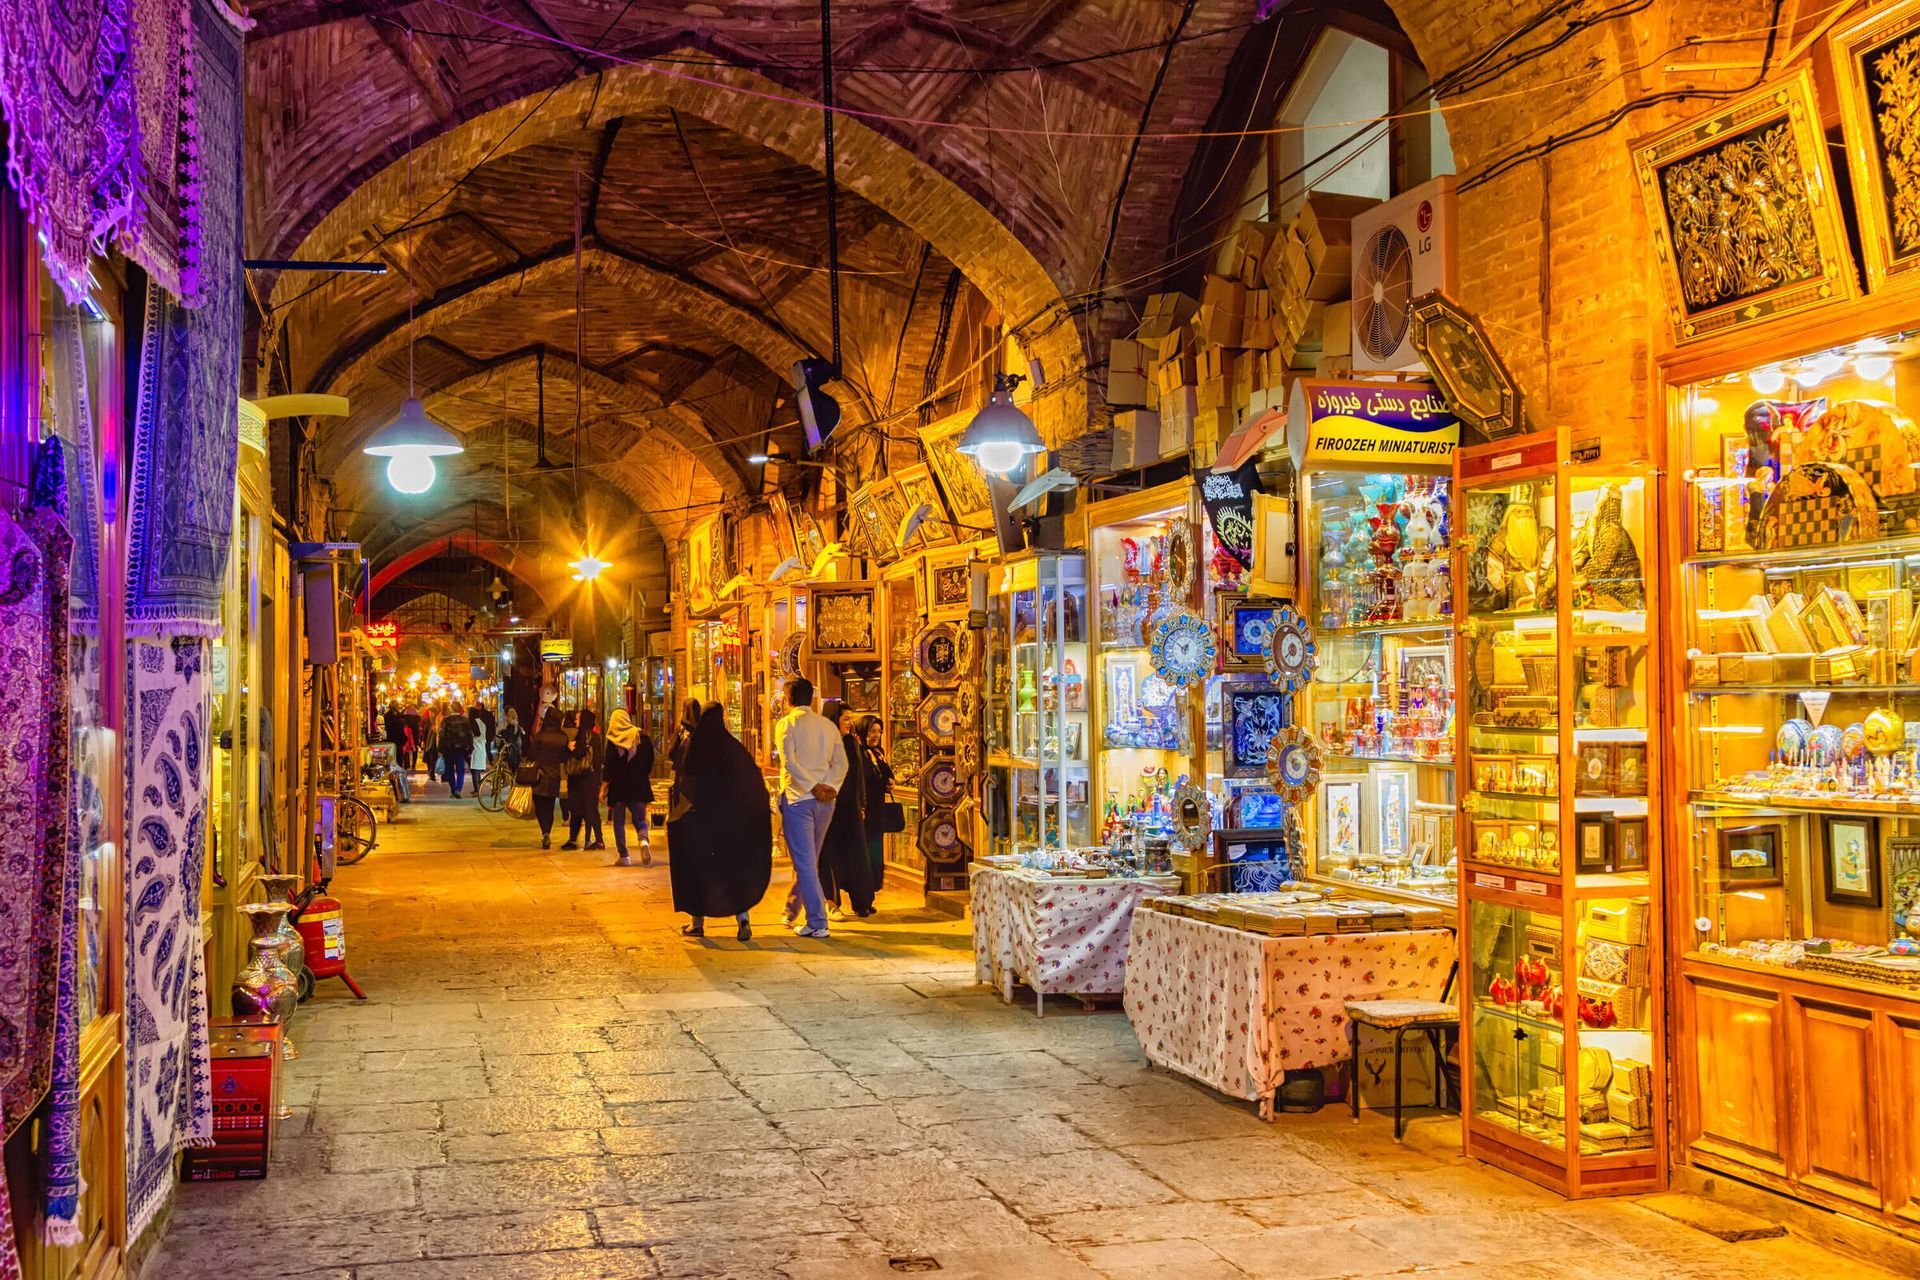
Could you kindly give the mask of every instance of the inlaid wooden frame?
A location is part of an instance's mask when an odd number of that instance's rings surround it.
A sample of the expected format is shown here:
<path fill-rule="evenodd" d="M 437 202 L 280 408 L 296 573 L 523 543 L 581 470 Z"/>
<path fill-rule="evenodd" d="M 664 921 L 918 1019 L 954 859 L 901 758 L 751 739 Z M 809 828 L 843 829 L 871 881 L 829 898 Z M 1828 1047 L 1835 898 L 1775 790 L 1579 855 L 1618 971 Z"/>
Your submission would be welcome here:
<path fill-rule="evenodd" d="M 931 508 L 909 544 L 930 547 L 952 545 L 956 539 L 945 501 L 927 463 L 899 470 L 895 475 L 907 514 L 911 514 L 923 502 Z"/>
<path fill-rule="evenodd" d="M 872 580 L 814 585 L 809 603 L 809 650 L 813 659 L 833 662 L 872 661 L 880 658 L 882 645 L 878 584 Z"/>
<path fill-rule="evenodd" d="M 1875 8 L 1832 36 L 1830 46 L 1869 293 L 1920 283 L 1920 0 L 1905 0 Z"/>
<path fill-rule="evenodd" d="M 1675 341 L 1683 345 L 1851 300 L 1859 294 L 1830 168 L 1810 71 L 1803 69 L 1632 145 Z M 1751 197 L 1725 197 L 1726 189 Z"/>

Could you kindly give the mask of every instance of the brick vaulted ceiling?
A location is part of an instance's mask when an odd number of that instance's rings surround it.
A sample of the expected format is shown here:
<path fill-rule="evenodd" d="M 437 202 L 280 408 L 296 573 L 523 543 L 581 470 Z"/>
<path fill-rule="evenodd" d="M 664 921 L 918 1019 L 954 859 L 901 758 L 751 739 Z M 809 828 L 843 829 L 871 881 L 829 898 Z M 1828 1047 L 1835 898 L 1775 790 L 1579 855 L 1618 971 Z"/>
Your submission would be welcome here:
<path fill-rule="evenodd" d="M 772 0 L 672 3 L 657 0 L 254 0 L 249 53 L 249 256 L 385 261 L 386 276 L 254 273 L 271 378 L 290 387 L 349 395 L 353 416 L 324 429 L 321 468 L 338 479 L 352 530 L 377 558 L 466 527 L 498 537 L 506 520 L 572 502 L 571 482 L 532 473 L 542 387 L 549 458 L 570 464 L 578 385 L 582 457 L 600 520 L 638 521 L 644 543 L 674 541 L 687 523 L 758 483 L 745 457 L 795 414 L 783 394 L 792 360 L 829 350 L 817 4 Z M 1154 136 L 1203 129 L 1222 96 L 1224 70 L 1254 21 L 1254 0 L 836 0 L 833 8 L 839 123 L 845 389 L 851 423 L 912 409 L 920 399 L 951 276 L 978 291 L 1066 386 L 1035 413 L 1055 435 L 1085 429 L 1090 338 L 1101 319 L 1080 301 L 1097 289 L 1138 294 L 1162 264 L 1194 141 Z M 430 412 L 470 440 L 422 512 L 400 509 L 357 444 L 396 410 L 409 385 L 409 301 L 415 383 Z M 582 363 L 576 376 L 576 215 Z"/>

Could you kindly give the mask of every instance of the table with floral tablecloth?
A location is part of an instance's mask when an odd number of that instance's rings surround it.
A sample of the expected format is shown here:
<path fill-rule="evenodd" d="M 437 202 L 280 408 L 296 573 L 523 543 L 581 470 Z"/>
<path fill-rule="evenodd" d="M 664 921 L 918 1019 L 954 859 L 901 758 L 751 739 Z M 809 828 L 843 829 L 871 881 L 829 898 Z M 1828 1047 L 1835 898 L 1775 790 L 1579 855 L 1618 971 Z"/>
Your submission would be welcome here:
<path fill-rule="evenodd" d="M 1325 1067 L 1348 1059 L 1345 1002 L 1359 999 L 1440 998 L 1454 958 L 1454 934 L 1444 929 L 1285 937 L 1270 937 L 1155 910 L 1135 914 L 1127 960 L 1125 1008 L 1144 1052 L 1151 1061 L 1237 1097 L 1261 1102 L 1261 1115 L 1271 1117 L 1274 1094 L 1289 1069 Z"/>
<path fill-rule="evenodd" d="M 1136 905 L 1146 897 L 1177 893 L 1181 885 L 1176 877 L 1065 879 L 1023 869 L 1004 869 L 975 864 L 969 877 L 977 980 L 994 986 L 1010 1002 L 1015 981 L 1028 985 L 1042 1000 L 1049 994 L 1086 995 L 1117 994 L 1123 989 L 1126 976 L 1129 923 Z"/>

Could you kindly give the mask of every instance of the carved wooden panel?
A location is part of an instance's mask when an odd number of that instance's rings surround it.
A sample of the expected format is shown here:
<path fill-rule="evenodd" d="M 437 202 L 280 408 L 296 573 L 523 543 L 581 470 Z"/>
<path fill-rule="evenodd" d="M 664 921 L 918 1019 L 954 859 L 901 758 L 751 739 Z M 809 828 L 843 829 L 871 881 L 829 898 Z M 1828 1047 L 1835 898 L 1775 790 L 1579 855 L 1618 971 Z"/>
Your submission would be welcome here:
<path fill-rule="evenodd" d="M 1842 1196 L 1877 1205 L 1880 1152 L 1874 1125 L 1875 1070 L 1873 1025 L 1871 1013 L 1793 1000 L 1791 1032 L 1794 1044 L 1794 1089 L 1800 1104 L 1795 1110 L 1797 1135 L 1793 1172 L 1803 1181 Z"/>
<path fill-rule="evenodd" d="M 1695 1104 L 1690 1110 L 1687 1142 L 1718 1150 L 1775 1172 L 1785 1173 L 1785 1137 L 1782 1063 L 1783 1043 L 1780 1002 L 1773 993 L 1693 980 L 1689 984 L 1693 1001 Z"/>

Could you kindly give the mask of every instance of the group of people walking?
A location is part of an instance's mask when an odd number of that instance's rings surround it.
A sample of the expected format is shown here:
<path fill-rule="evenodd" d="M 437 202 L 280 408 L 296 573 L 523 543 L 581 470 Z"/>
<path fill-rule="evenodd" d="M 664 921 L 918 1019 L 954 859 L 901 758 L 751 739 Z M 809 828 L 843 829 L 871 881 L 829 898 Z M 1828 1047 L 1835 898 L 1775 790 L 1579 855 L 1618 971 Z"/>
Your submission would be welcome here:
<path fill-rule="evenodd" d="M 632 826 L 641 866 L 652 864 L 647 811 L 654 799 L 655 743 L 624 707 L 615 709 L 603 734 L 594 710 L 565 711 L 544 703 L 529 734 L 509 708 L 498 726 L 477 707 L 442 714 L 388 707 L 385 732 L 406 769 L 422 752 L 459 797 L 476 742 L 505 760 L 528 790 L 543 849 L 550 849 L 556 819 L 565 816 L 567 833 L 560 849 L 604 850 L 603 799 L 619 865 L 632 865 L 627 828 Z M 874 915 L 874 896 L 884 880 L 884 837 L 902 826 L 900 807 L 890 800 L 894 776 L 883 749 L 881 723 L 831 698 L 816 712 L 812 682 L 797 678 L 787 686 L 789 709 L 773 731 L 781 763 L 777 796 L 780 826 L 795 873 L 784 916 L 798 936 L 826 939 L 833 920 Z M 707 918 L 734 918 L 741 941 L 753 935 L 747 914 L 764 897 L 771 879 L 773 807 L 758 761 L 728 728 L 723 707 L 689 699 L 667 752 L 672 771 L 667 824 L 674 909 L 691 917 L 683 934 L 702 938 Z"/>
<path fill-rule="evenodd" d="M 461 707 L 458 703 L 443 711 L 417 706 L 403 708 L 395 701 L 382 712 L 382 732 L 401 771 L 410 772 L 423 761 L 430 777 L 442 777 L 448 782 L 452 796 L 460 796 L 477 751 L 490 754 L 501 749 L 500 735 L 492 711 L 477 705 Z M 513 713 L 508 711 L 508 721 L 511 726 Z"/>
<path fill-rule="evenodd" d="M 788 684 L 789 712 L 777 723 L 774 736 L 780 758 L 779 811 L 796 881 L 786 903 L 786 919 L 800 937 L 828 938 L 831 918 L 874 915 L 874 897 L 884 875 L 884 835 L 890 828 L 892 772 L 881 751 L 878 721 L 860 717 L 835 699 L 816 712 L 812 683 L 801 678 Z M 742 941 L 752 936 L 747 912 L 763 898 L 771 878 L 772 824 L 770 797 L 757 760 L 727 728 L 723 707 L 688 701 L 670 755 L 674 770 L 668 826 L 674 909 L 691 917 L 684 934 L 703 937 L 706 918 L 734 917 Z"/>

